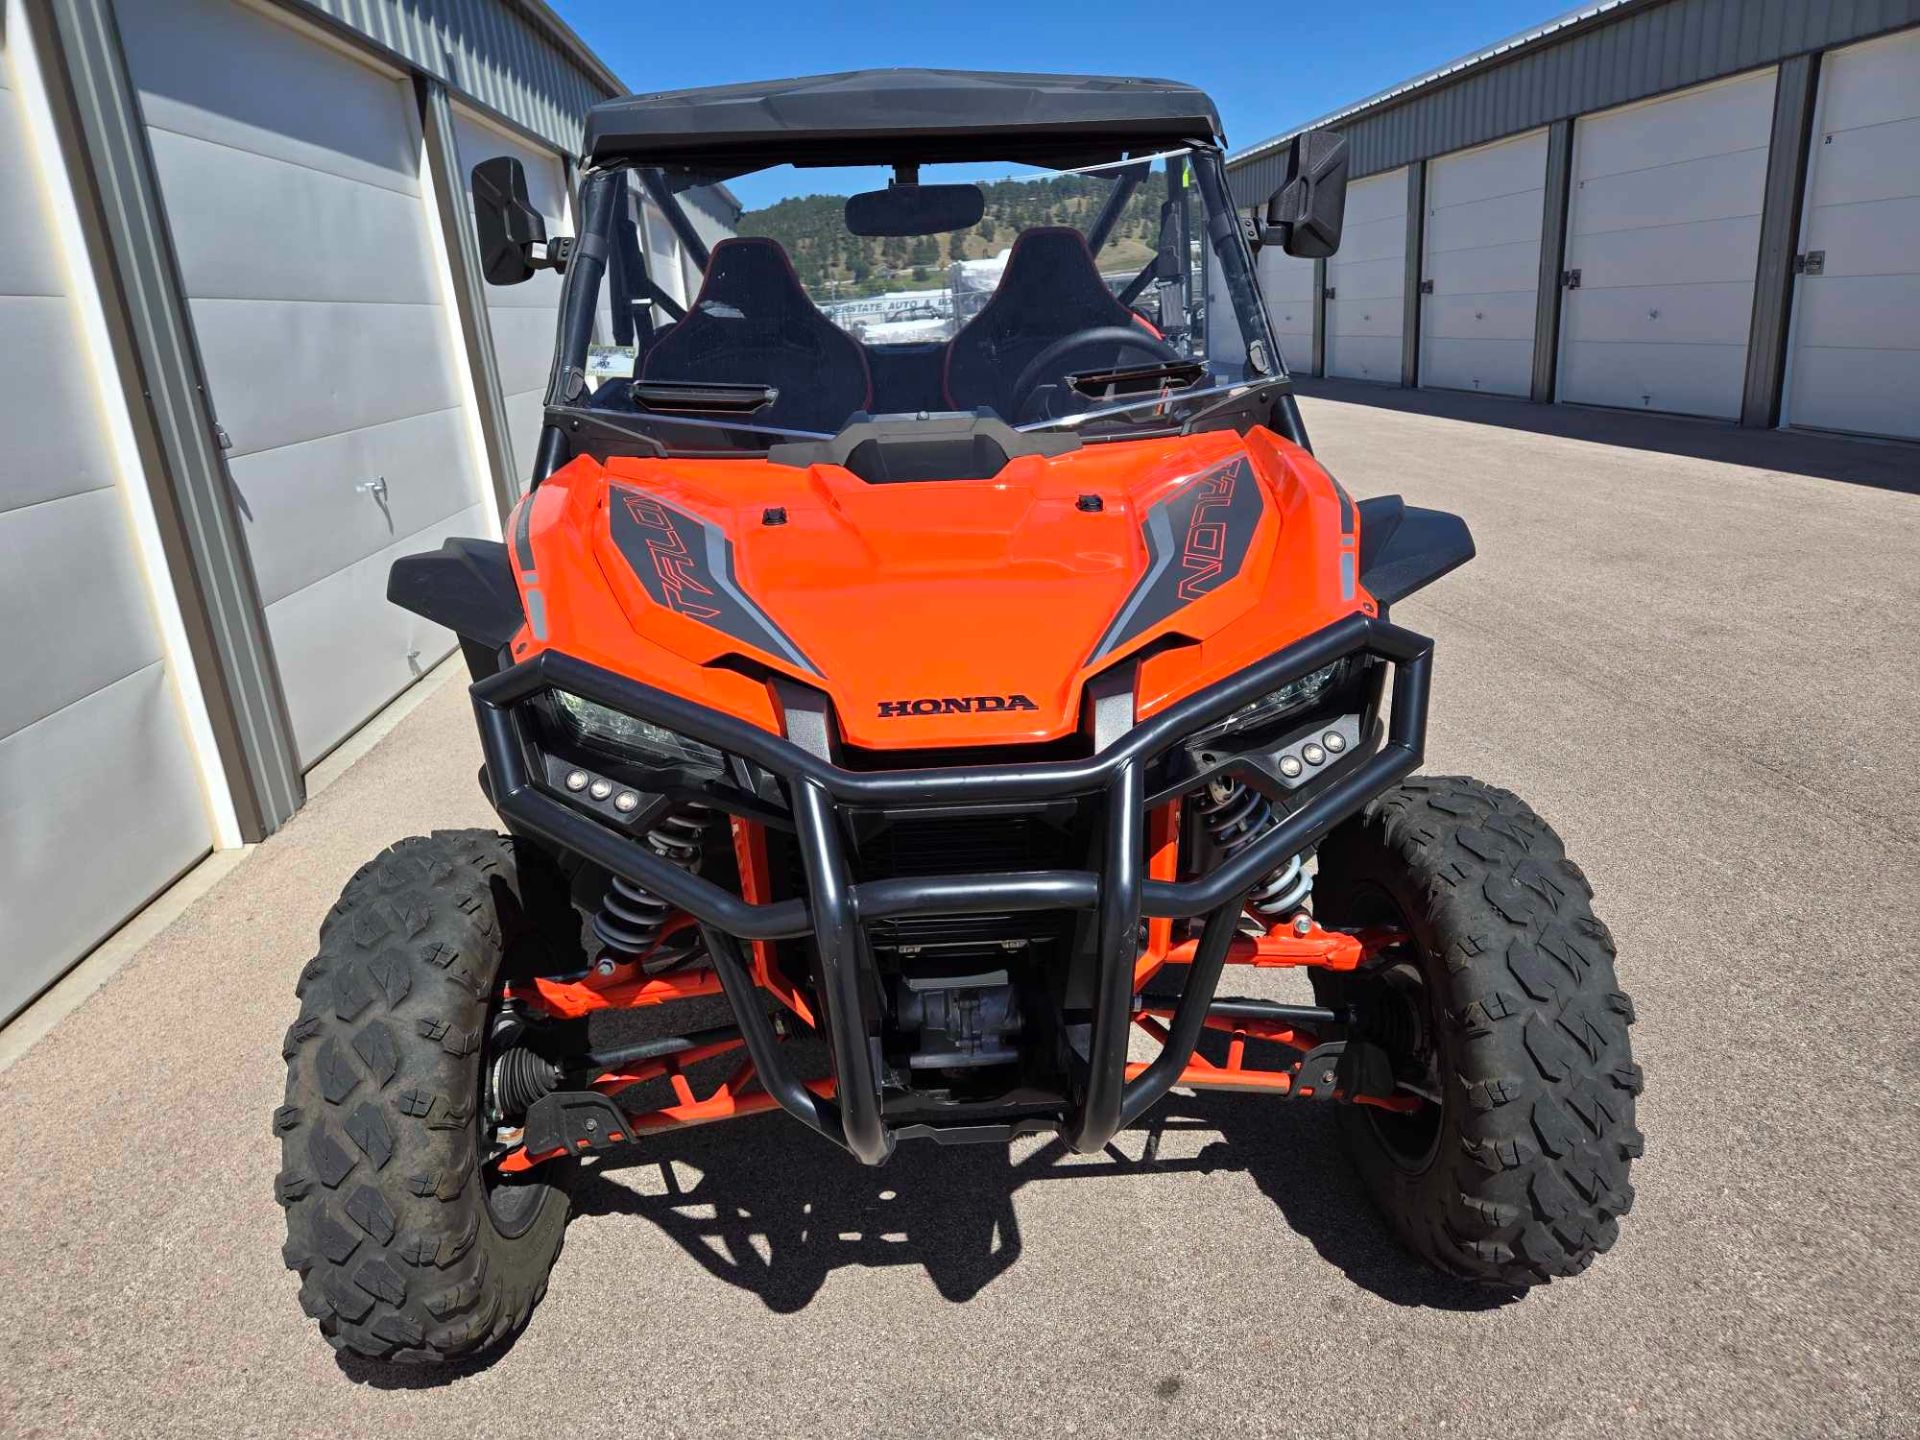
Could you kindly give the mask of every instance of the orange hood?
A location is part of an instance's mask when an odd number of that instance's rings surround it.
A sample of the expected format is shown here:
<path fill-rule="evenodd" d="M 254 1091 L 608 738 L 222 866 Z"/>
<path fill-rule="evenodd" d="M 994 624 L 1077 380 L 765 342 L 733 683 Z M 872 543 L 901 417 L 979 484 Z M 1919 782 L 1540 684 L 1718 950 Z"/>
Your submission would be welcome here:
<path fill-rule="evenodd" d="M 555 474 L 513 516 L 510 540 L 532 624 L 515 643 L 516 659 L 548 646 L 777 729 L 780 719 L 765 676 L 782 673 L 828 693 L 848 743 L 879 750 L 1033 742 L 1066 737 L 1080 726 L 1084 681 L 1117 660 L 1169 635 L 1194 643 L 1155 647 L 1137 690 L 1141 716 L 1369 602 L 1354 587 L 1354 518 L 1330 480 L 1303 450 L 1260 431 L 1088 446 L 1059 456 L 1015 458 L 992 480 L 869 484 L 835 464 L 796 468 L 759 460 L 579 459 Z"/>

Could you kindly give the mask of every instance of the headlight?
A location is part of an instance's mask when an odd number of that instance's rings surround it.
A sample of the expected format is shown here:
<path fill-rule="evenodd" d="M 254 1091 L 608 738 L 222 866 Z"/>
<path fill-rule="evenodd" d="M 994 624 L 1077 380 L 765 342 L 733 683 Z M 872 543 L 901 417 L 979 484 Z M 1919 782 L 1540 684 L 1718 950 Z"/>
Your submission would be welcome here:
<path fill-rule="evenodd" d="M 1211 738 L 1225 733 L 1246 730 L 1308 707 L 1338 683 L 1345 673 L 1347 662 L 1343 659 L 1278 688 L 1239 708 L 1194 739 Z"/>
<path fill-rule="evenodd" d="M 726 768 L 723 754 L 712 747 L 651 722 L 621 713 L 563 690 L 549 691 L 557 718 L 582 742 L 616 751 L 643 764 L 664 767 L 690 767 L 721 773 Z"/>

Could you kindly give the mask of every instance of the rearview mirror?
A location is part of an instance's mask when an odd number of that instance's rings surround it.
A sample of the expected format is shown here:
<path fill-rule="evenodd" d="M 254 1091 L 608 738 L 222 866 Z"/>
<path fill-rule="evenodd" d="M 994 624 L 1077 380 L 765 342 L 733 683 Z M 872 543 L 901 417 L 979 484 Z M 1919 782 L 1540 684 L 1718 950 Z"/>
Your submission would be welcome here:
<path fill-rule="evenodd" d="M 1296 136 L 1289 152 L 1286 180 L 1269 199 L 1259 237 L 1263 244 L 1278 243 L 1288 255 L 1316 260 L 1334 254 L 1339 246 L 1343 222 L 1349 163 L 1347 143 L 1341 134 L 1319 129 Z"/>
<path fill-rule="evenodd" d="M 531 247 L 546 244 L 545 220 L 530 204 L 524 168 L 518 159 L 502 156 L 483 161 L 472 169 L 471 182 L 483 277 L 492 285 L 513 285 L 527 280 L 537 267 Z"/>
<path fill-rule="evenodd" d="M 844 209 L 845 225 L 850 234 L 866 237 L 895 237 L 918 236 L 968 229 L 980 221 L 984 213 L 984 192 L 975 184 L 922 185 L 894 183 L 884 190 L 865 192 L 848 197 Z"/>

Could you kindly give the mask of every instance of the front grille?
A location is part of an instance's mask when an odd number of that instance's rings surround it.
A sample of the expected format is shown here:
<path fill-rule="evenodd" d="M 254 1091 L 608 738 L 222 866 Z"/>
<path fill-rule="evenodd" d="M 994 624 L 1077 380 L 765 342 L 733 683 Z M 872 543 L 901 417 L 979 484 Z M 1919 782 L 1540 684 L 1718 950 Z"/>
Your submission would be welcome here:
<path fill-rule="evenodd" d="M 862 815 L 855 817 L 856 853 L 854 868 L 858 879 L 1007 872 L 1081 867 L 1087 863 L 1087 843 L 1078 806 L 1063 804 L 1032 810 L 1001 810 L 985 813 L 949 812 Z M 927 915 L 877 921 L 868 930 L 874 950 L 910 965 L 916 957 L 939 966 L 1000 963 L 1011 957 L 1050 948 L 1071 932 L 1072 917 L 1045 913 L 985 914 L 953 916 Z"/>

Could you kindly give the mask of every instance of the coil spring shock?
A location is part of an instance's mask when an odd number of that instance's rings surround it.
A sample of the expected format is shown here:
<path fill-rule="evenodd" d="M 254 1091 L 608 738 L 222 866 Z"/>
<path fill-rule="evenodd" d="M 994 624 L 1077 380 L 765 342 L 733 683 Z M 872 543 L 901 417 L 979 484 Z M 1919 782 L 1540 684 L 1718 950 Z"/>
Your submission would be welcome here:
<path fill-rule="evenodd" d="M 1237 778 L 1215 778 L 1207 784 L 1207 799 L 1200 807 L 1201 818 L 1224 860 L 1231 861 L 1277 823 L 1270 801 Z M 1266 875 L 1248 895 L 1246 909 L 1276 920 L 1302 907 L 1311 892 L 1311 879 L 1306 875 L 1301 855 L 1296 855 Z"/>
<path fill-rule="evenodd" d="M 679 967 L 699 951 L 697 930 L 687 929 L 662 942 L 660 937 L 673 913 L 673 907 L 650 891 L 617 875 L 609 877 L 609 886 L 591 926 L 595 937 L 609 950 L 631 960 L 645 956 L 648 970 L 655 972 Z M 645 835 L 647 845 L 655 854 L 689 871 L 697 871 L 703 857 L 703 838 L 712 815 L 709 806 L 689 801 L 664 815 Z"/>

